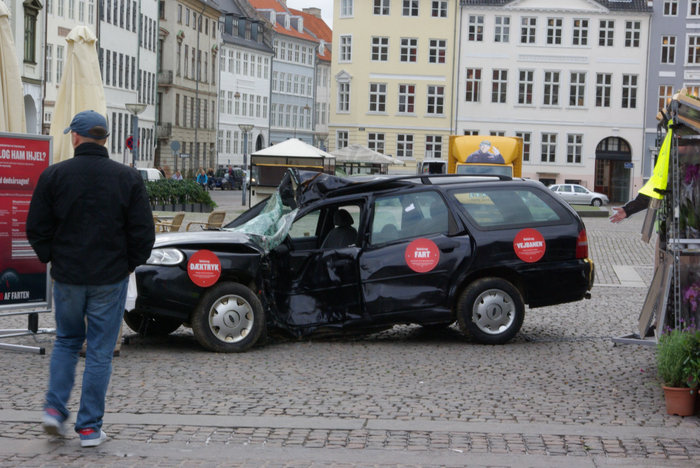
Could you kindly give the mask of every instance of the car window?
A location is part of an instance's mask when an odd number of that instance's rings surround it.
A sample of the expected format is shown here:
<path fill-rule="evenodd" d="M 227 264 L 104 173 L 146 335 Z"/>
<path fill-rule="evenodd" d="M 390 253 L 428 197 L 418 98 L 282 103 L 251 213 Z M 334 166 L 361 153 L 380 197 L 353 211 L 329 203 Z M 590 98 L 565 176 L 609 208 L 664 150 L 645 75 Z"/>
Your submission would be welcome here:
<path fill-rule="evenodd" d="M 352 204 L 347 205 L 342 205 L 326 206 L 310 212 L 295 220 L 289 232 L 289 235 L 292 241 L 315 236 L 327 237 L 332 229 L 337 226 L 333 226 L 333 214 L 339 210 L 344 210 L 348 212 L 352 218 L 351 228 L 357 230 L 360 223 L 361 213 L 360 205 Z M 319 223 L 327 224 L 325 227 Z M 327 219 L 326 223 L 322 219 Z"/>
<path fill-rule="evenodd" d="M 370 244 L 379 244 L 409 238 L 448 232 L 449 224 L 449 212 L 444 200 L 438 193 L 431 191 L 425 191 L 401 195 L 397 195 L 378 198 L 373 205 L 373 213 L 370 231 Z"/>
<path fill-rule="evenodd" d="M 317 228 L 320 215 L 320 210 L 315 210 L 294 221 L 288 233 L 292 240 L 299 239 L 305 237 L 317 236 Z"/>
<path fill-rule="evenodd" d="M 545 199 L 544 195 L 538 191 L 522 188 L 505 190 L 487 188 L 489 189 L 468 189 L 456 190 L 452 192 L 469 216 L 477 226 L 484 229 L 556 223 L 560 222 L 567 217 L 566 211 L 551 200 Z"/>
<path fill-rule="evenodd" d="M 564 186 L 560 186 L 559 191 L 561 192 L 565 192 L 569 193 L 572 192 L 571 187 L 572 186 L 565 185 Z"/>
<path fill-rule="evenodd" d="M 573 186 L 575 192 L 578 193 L 587 193 L 587 191 L 584 187 L 580 186 Z"/>

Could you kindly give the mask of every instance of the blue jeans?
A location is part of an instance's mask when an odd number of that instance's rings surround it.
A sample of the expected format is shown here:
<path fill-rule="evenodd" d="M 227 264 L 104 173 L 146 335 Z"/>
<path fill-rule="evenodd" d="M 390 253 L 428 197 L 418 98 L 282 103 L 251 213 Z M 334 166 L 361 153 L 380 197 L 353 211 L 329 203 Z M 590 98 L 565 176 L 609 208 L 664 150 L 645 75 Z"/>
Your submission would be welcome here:
<path fill-rule="evenodd" d="M 54 282 L 54 292 L 56 331 L 56 339 L 50 362 L 49 388 L 47 392 L 45 407 L 55 408 L 67 419 L 70 414 L 66 406 L 74 383 L 76 365 L 83 342 L 87 339 L 87 347 L 80 405 L 75 425 L 76 432 L 82 429 L 91 428 L 99 432 L 102 426 L 106 393 L 111 374 L 113 352 L 123 317 L 128 283 L 128 277 L 118 283 L 107 285 L 76 285 Z"/>

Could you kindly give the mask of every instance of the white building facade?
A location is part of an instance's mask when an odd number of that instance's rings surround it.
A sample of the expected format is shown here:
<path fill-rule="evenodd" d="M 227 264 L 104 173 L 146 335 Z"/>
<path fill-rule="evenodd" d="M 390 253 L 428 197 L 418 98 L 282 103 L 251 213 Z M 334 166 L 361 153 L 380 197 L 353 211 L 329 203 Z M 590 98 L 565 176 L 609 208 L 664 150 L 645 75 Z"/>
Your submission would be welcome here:
<path fill-rule="evenodd" d="M 461 8 L 455 134 L 521 136 L 524 142 L 523 176 L 539 180 L 547 184 L 571 182 L 608 194 L 613 201 L 626 201 L 640 186 L 642 161 L 644 154 L 644 122 L 647 58 L 651 12 L 646 1 L 635 0 L 621 1 L 572 0 L 565 2 L 534 0 L 510 1 L 487 1 L 461 0 Z"/>
<path fill-rule="evenodd" d="M 99 27 L 98 31 L 99 55 L 111 134 L 107 147 L 112 159 L 128 164 L 132 163 L 137 167 L 153 167 L 156 142 L 155 134 L 156 114 L 157 62 L 159 2 L 155 0 L 99 0 Z M 127 109 L 126 104 L 144 103 L 146 109 L 138 115 L 139 142 L 138 159 L 127 147 L 127 138 L 133 135 L 133 123 L 134 115 Z"/>

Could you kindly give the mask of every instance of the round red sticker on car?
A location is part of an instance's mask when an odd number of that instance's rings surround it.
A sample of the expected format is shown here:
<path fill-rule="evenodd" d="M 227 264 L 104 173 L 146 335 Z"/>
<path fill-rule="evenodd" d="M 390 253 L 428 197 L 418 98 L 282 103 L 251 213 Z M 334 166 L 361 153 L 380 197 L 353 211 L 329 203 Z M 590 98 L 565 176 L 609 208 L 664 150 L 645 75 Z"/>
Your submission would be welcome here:
<path fill-rule="evenodd" d="M 421 273 L 429 272 L 437 266 L 440 257 L 439 250 L 436 244 L 429 239 L 420 238 L 413 241 L 406 247 L 405 254 L 405 260 L 408 266 L 414 271 Z"/>
<path fill-rule="evenodd" d="M 513 245 L 516 255 L 522 260 L 529 263 L 537 262 L 543 257 L 546 249 L 546 243 L 541 233 L 535 229 L 527 228 L 517 233 L 513 241 Z"/>
<path fill-rule="evenodd" d="M 208 250 L 200 250 L 193 254 L 188 263 L 187 267 L 188 275 L 192 282 L 201 287 L 207 287 L 211 286 L 217 282 L 221 274 L 221 265 L 217 256 L 212 252 Z"/>

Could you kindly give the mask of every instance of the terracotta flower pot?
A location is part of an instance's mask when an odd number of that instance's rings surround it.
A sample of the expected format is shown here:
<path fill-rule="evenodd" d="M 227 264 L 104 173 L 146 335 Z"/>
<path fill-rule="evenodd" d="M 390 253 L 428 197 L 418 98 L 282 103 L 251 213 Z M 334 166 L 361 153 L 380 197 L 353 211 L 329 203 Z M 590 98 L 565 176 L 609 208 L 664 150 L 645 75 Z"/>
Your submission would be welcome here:
<path fill-rule="evenodd" d="M 668 414 L 680 416 L 689 416 L 694 414 L 697 391 L 696 389 L 677 387 L 669 387 L 663 386 L 667 411 Z"/>

